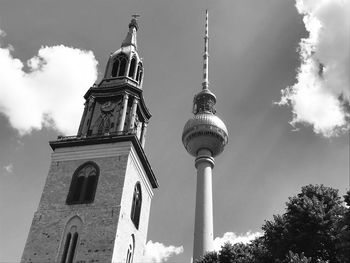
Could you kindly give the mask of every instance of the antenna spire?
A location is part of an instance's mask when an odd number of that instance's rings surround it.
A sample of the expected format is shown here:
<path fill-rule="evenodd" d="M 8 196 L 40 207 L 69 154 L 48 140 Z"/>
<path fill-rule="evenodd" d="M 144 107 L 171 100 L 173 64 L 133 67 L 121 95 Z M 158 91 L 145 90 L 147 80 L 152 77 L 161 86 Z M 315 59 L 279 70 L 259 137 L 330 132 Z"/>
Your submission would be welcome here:
<path fill-rule="evenodd" d="M 208 89 L 209 85 L 208 74 L 208 65 L 209 49 L 209 45 L 208 26 L 208 10 L 206 10 L 206 17 L 205 30 L 204 45 L 203 64 L 203 81 L 202 85 L 203 89 Z"/>

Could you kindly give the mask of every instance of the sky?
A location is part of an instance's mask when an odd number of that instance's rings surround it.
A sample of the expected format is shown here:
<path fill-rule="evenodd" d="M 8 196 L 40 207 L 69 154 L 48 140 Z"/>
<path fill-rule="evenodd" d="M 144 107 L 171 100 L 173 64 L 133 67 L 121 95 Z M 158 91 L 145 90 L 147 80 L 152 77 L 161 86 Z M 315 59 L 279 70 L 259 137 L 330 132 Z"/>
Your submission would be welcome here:
<path fill-rule="evenodd" d="M 144 62 L 145 71 L 143 90 L 146 104 L 153 115 L 148 127 L 145 151 L 160 185 L 155 191 L 151 207 L 148 235 L 147 254 L 150 262 L 190 262 L 192 252 L 196 172 L 193 158 L 185 150 L 181 141 L 182 128 L 191 115 L 193 97 L 201 88 L 205 9 L 209 9 L 209 33 L 210 41 L 209 74 L 210 88 L 217 96 L 217 114 L 226 124 L 229 134 L 229 142 L 222 154 L 216 158 L 213 174 L 214 224 L 215 248 L 219 248 L 224 241 L 247 242 L 261 233 L 261 226 L 275 214 L 282 214 L 289 196 L 296 195 L 305 184 L 322 184 L 338 189 L 342 196 L 349 188 L 349 122 L 350 116 L 349 61 L 349 0 L 234 0 L 203 1 L 139 0 L 120 1 L 102 0 L 0 0 L 0 248 L 0 262 L 18 262 L 22 253 L 33 215 L 37 208 L 49 167 L 51 150 L 47 141 L 55 140 L 59 134 L 72 135 L 76 134 L 83 109 L 83 95 L 92 84 L 101 80 L 109 54 L 119 48 L 127 32 L 131 14 L 139 13 L 138 50 Z"/>

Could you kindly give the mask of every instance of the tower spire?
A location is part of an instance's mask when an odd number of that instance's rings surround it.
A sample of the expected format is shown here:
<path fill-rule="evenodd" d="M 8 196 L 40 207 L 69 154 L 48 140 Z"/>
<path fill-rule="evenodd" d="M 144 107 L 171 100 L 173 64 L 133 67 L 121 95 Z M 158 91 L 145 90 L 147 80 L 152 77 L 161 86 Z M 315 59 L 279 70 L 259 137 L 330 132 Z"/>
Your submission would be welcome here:
<path fill-rule="evenodd" d="M 202 85 L 203 89 L 208 89 L 209 85 L 208 72 L 209 47 L 209 43 L 208 26 L 208 10 L 206 10 L 206 18 L 205 29 L 204 44 L 203 63 L 203 81 Z"/>
<path fill-rule="evenodd" d="M 133 46 L 137 49 L 137 33 L 138 27 L 137 18 L 141 16 L 140 15 L 134 14 L 132 17 L 131 21 L 129 24 L 129 30 L 126 37 L 122 43 L 121 47 L 124 47 L 132 45 Z"/>
<path fill-rule="evenodd" d="M 193 113 L 196 114 L 200 112 L 210 112 L 214 114 L 216 113 L 215 106 L 216 101 L 216 97 L 214 93 L 212 93 L 209 89 L 209 81 L 208 76 L 209 72 L 208 68 L 209 50 L 209 45 L 208 22 L 208 10 L 206 10 L 205 32 L 204 41 L 203 65 L 203 76 L 202 89 L 199 93 L 195 95 L 193 105 Z"/>

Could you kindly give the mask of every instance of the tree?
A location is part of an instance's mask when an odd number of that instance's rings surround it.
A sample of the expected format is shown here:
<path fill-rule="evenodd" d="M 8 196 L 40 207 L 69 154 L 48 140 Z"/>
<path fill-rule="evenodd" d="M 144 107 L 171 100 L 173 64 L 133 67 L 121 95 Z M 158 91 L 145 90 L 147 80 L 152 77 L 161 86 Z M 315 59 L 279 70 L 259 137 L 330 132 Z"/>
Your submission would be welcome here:
<path fill-rule="evenodd" d="M 221 249 L 220 253 L 219 254 L 219 262 L 236 263 L 253 263 L 254 257 L 252 253 L 252 251 L 251 246 L 240 243 L 232 245 L 231 243 L 226 243 Z"/>
<path fill-rule="evenodd" d="M 253 246 L 251 245 L 247 245 L 242 243 L 232 244 L 227 242 L 222 246 L 220 251 L 219 253 L 215 252 L 211 252 L 207 254 L 201 259 L 196 262 L 201 263 L 223 263 L 221 262 L 230 263 L 255 263 L 255 258 L 253 252 Z"/>
<path fill-rule="evenodd" d="M 288 263 L 309 263 L 311 262 L 311 258 L 308 258 L 304 256 L 304 253 L 302 253 L 299 257 L 299 254 L 295 253 L 294 253 L 291 251 L 289 251 L 289 253 L 286 258 L 285 262 Z"/>
<path fill-rule="evenodd" d="M 349 190 L 345 196 L 344 195 L 344 200 L 347 206 L 346 212 L 345 212 L 342 220 L 339 225 L 339 235 L 340 239 L 336 246 L 337 248 L 338 255 L 339 261 L 344 262 L 350 262 L 350 192 Z"/>
<path fill-rule="evenodd" d="M 214 251 L 215 252 L 210 252 L 203 256 L 201 259 L 197 260 L 196 259 L 196 263 L 220 263 L 219 259 L 218 258 L 218 253 Z"/>
<path fill-rule="evenodd" d="M 350 190 L 344 198 L 348 206 L 347 210 L 343 205 L 343 202 L 338 194 L 338 190 L 320 185 L 309 185 L 302 187 L 301 193 L 289 198 L 286 204 L 286 212 L 281 215 L 274 215 L 272 221 L 266 221 L 262 228 L 265 234 L 248 244 L 225 244 L 217 254 L 214 262 L 209 258 L 205 261 L 197 261 L 201 263 L 289 263 L 339 263 L 350 262 Z"/>
<path fill-rule="evenodd" d="M 274 221 L 267 221 L 262 228 L 264 231 L 264 239 L 267 250 L 271 253 L 274 259 L 283 260 L 290 250 L 300 254 L 304 253 L 306 257 L 312 257 L 311 263 L 315 263 L 321 260 L 329 261 L 334 263 L 341 262 L 337 259 L 336 248 L 336 243 L 339 243 L 339 230 L 338 226 L 344 214 L 345 210 L 337 190 L 321 185 L 309 185 L 303 187 L 301 192 L 297 196 L 291 197 L 287 203 L 286 213 L 281 216 L 274 216 Z"/>

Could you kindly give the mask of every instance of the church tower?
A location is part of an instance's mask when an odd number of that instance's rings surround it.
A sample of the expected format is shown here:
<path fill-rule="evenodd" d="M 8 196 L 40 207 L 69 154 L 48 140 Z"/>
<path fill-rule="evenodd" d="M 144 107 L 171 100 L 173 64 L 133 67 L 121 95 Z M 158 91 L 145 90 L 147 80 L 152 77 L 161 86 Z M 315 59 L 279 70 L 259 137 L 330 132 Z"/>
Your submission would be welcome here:
<path fill-rule="evenodd" d="M 103 79 L 98 85 L 93 85 L 85 95 L 85 106 L 77 136 L 59 136 L 56 141 L 51 141 L 50 145 L 53 150 L 51 164 L 39 205 L 35 213 L 23 253 L 21 262 L 56 262 L 60 263 L 121 262 L 143 262 L 151 201 L 153 196 L 153 189 L 157 188 L 158 184 L 144 151 L 147 125 L 151 116 L 143 100 L 143 63 L 138 53 L 136 37 L 138 29 L 138 24 L 135 15 L 129 25 L 129 31 L 120 48 L 110 55 Z"/>
<path fill-rule="evenodd" d="M 209 46 L 208 27 L 208 11 L 206 11 L 206 24 L 205 29 L 203 62 L 203 75 L 202 90 L 194 96 L 193 109 L 194 117 L 188 120 L 184 127 L 182 137 L 182 141 L 186 149 L 192 156 L 196 157 L 195 162 L 195 166 L 197 170 L 197 181 L 194 232 L 193 261 L 200 259 L 205 253 L 213 250 L 213 214 L 212 191 L 212 170 L 214 167 L 214 157 L 220 154 L 223 150 L 228 141 L 228 134 L 227 129 L 224 123 L 216 114 L 215 106 L 216 102 L 216 96 L 209 90 L 208 71 L 208 59 L 209 55 L 208 50 Z"/>

